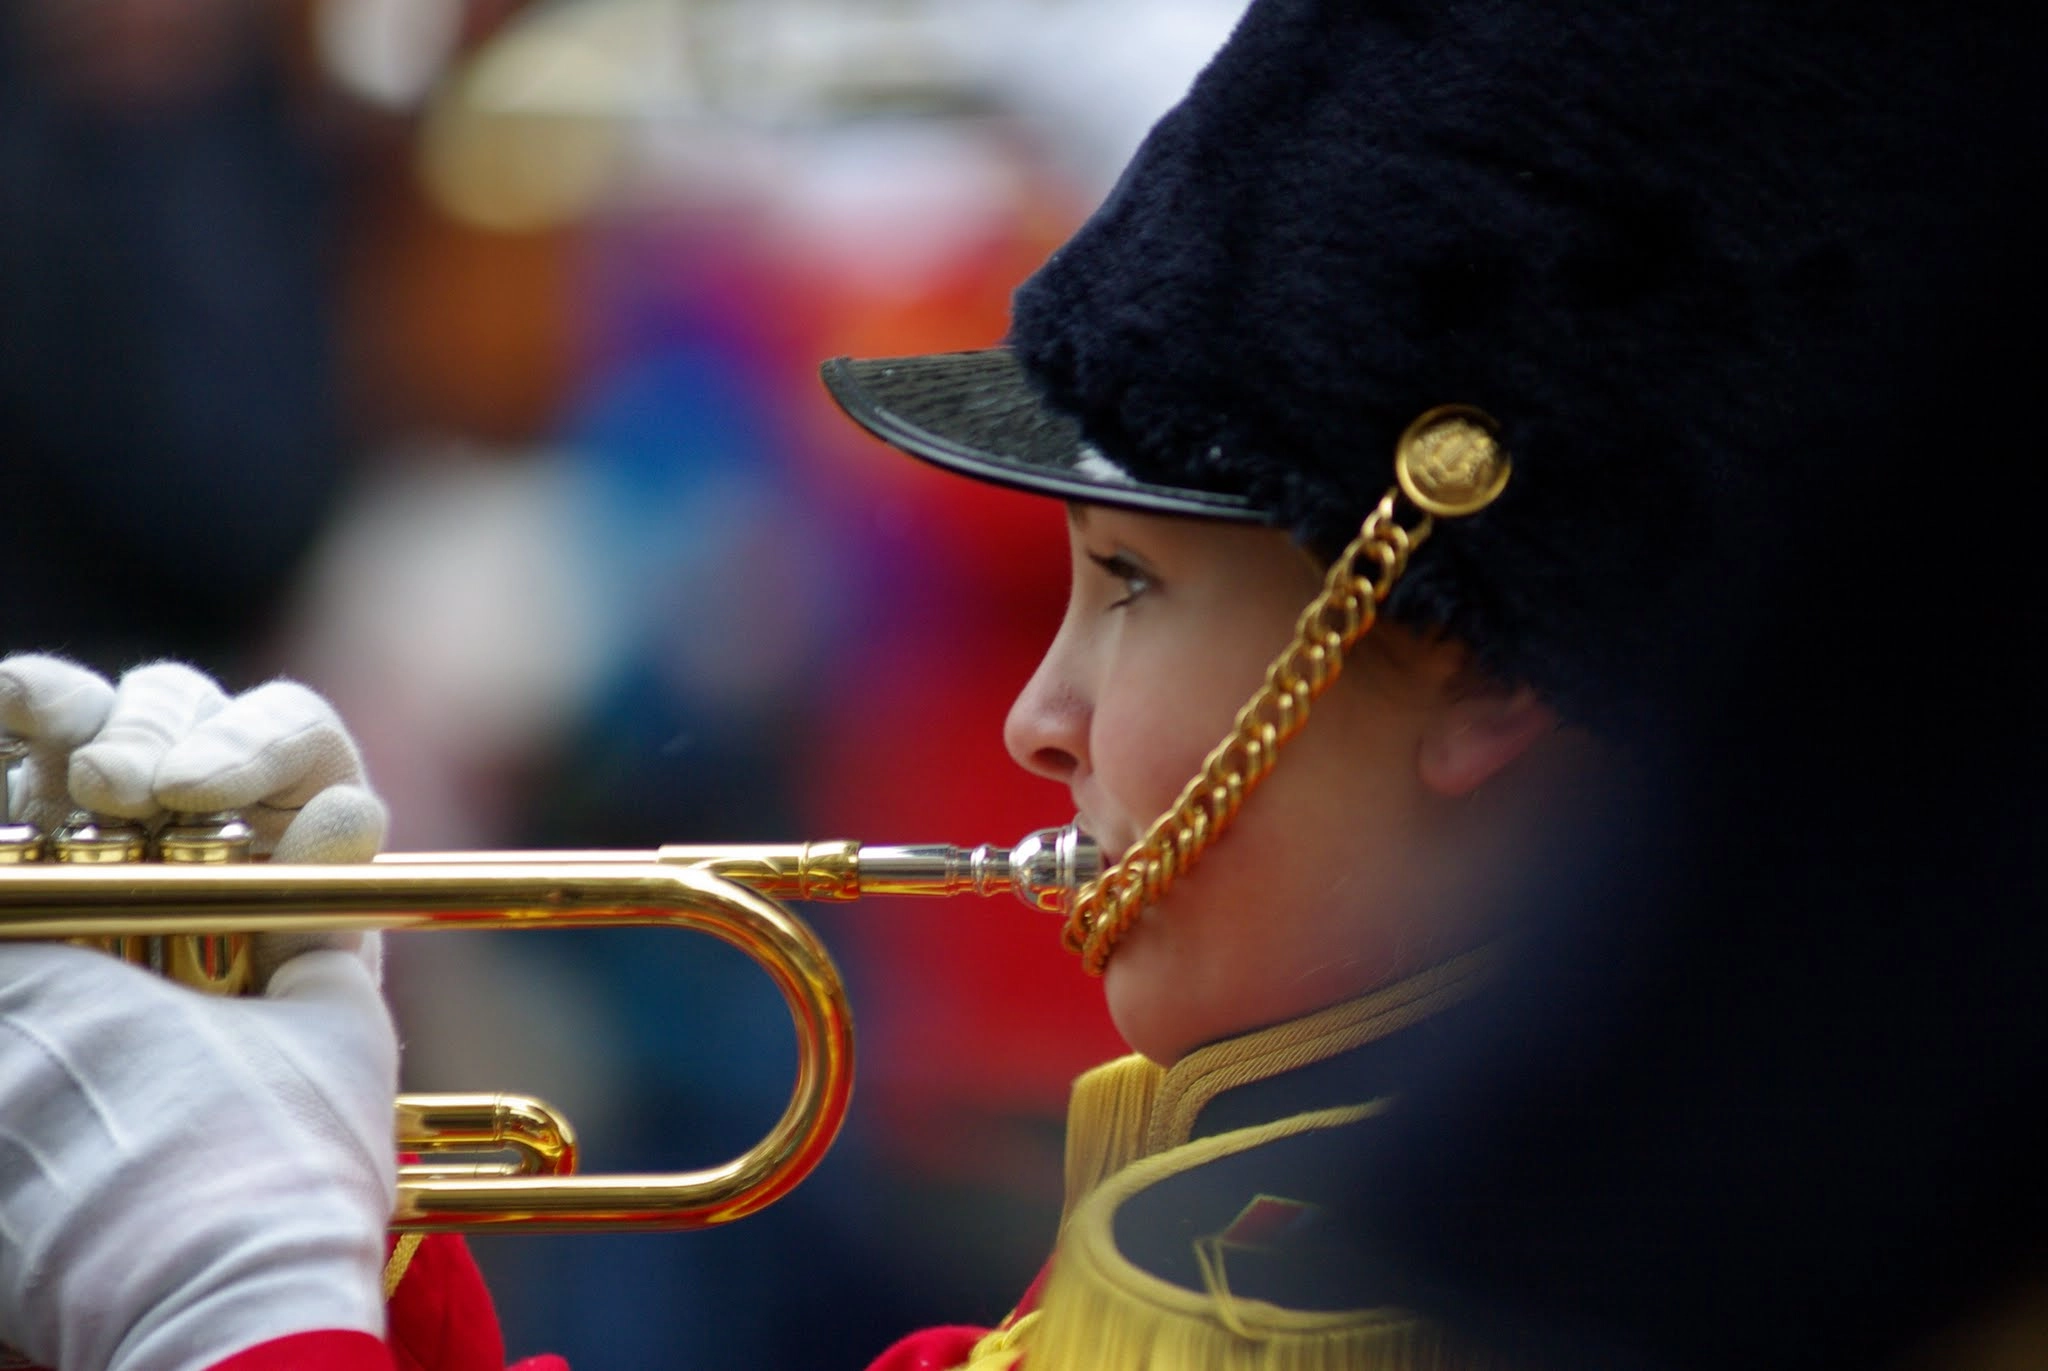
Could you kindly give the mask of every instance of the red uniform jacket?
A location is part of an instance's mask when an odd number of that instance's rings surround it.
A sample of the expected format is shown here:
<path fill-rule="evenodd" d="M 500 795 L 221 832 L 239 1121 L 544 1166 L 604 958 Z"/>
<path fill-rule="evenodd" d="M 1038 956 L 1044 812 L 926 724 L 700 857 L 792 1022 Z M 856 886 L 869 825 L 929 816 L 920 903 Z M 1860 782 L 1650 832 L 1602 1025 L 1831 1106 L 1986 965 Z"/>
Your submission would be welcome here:
<path fill-rule="evenodd" d="M 316 1331 L 281 1338 L 241 1352 L 216 1365 L 210 1371 L 570 1371 L 565 1361 L 553 1355 L 532 1356 L 506 1368 L 502 1338 L 491 1298 L 465 1244 L 457 1235 L 435 1234 L 421 1240 L 390 1299 L 387 1339 L 354 1332 Z M 900 1340 L 873 1363 L 869 1371 L 940 1371 L 961 1364 L 988 1329 L 961 1326 L 927 1329 Z M 1039 1288 L 1036 1282 L 1019 1307 L 1020 1314 L 1030 1307 Z"/>
<path fill-rule="evenodd" d="M 465 1244 L 457 1234 L 433 1234 L 421 1240 L 406 1262 L 388 1301 L 386 1339 L 356 1332 L 316 1331 L 281 1338 L 241 1352 L 216 1365 L 213 1371 L 507 1371 L 495 1307 Z M 569 1371 L 565 1362 L 556 1356 L 538 1356 L 515 1363 L 508 1371 Z"/>

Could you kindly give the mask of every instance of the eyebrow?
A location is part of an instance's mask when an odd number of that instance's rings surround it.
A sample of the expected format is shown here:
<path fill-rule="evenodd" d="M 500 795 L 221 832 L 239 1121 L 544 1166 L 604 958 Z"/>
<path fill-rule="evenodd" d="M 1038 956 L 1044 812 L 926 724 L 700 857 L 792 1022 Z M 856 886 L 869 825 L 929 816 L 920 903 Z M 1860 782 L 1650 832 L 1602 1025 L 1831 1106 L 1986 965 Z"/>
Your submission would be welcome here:
<path fill-rule="evenodd" d="M 1080 528 L 1085 525 L 1091 508 L 1084 503 L 1069 500 L 1066 504 L 1067 519 L 1071 527 Z"/>

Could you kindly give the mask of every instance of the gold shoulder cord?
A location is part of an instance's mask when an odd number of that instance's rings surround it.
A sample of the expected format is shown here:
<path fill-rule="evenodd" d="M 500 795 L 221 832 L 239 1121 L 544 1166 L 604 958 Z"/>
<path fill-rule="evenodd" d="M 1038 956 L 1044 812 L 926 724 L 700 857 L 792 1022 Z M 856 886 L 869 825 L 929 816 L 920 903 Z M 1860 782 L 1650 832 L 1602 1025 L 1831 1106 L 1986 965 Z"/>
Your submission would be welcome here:
<path fill-rule="evenodd" d="M 1062 937 L 1068 950 L 1078 952 L 1089 975 L 1100 975 L 1113 949 L 1145 907 L 1158 899 L 1224 831 L 1255 787 L 1273 767 L 1280 747 L 1302 729 L 1312 703 L 1338 678 L 1345 653 L 1372 625 L 1415 550 L 1431 534 L 1435 517 L 1460 518 L 1489 506 L 1506 484 L 1512 467 L 1491 417 L 1471 406 L 1449 405 L 1428 410 L 1408 426 L 1396 444 L 1395 483 L 1368 516 L 1359 533 L 1332 564 L 1322 590 L 1298 618 L 1295 640 L 1273 661 L 1260 688 L 1238 713 L 1230 735 L 1215 748 L 1169 810 L 1111 867 L 1076 893 Z M 1403 500 L 1421 516 L 1403 524 Z"/>

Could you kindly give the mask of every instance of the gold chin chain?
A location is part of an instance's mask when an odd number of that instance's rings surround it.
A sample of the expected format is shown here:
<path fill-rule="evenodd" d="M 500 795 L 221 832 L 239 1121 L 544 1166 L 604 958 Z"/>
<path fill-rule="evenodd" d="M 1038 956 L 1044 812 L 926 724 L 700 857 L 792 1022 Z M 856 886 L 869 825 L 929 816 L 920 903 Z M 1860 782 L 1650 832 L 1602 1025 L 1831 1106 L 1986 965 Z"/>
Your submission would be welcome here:
<path fill-rule="evenodd" d="M 1448 405 L 1429 410 L 1409 425 L 1396 444 L 1395 482 L 1328 570 L 1323 588 L 1298 618 L 1294 640 L 1270 664 L 1262 685 L 1239 711 L 1230 734 L 1211 753 L 1176 801 L 1118 861 L 1075 895 L 1062 937 L 1068 950 L 1079 953 L 1088 974 L 1100 975 L 1112 951 L 1143 910 L 1167 891 L 1222 834 L 1255 787 L 1273 769 L 1280 747 L 1300 731 L 1314 701 L 1339 677 L 1346 651 L 1374 624 L 1378 612 L 1438 517 L 1460 518 L 1490 505 L 1506 485 L 1512 466 L 1491 417 L 1470 406 Z M 1400 521 L 1404 503 L 1421 513 L 1411 526 Z"/>

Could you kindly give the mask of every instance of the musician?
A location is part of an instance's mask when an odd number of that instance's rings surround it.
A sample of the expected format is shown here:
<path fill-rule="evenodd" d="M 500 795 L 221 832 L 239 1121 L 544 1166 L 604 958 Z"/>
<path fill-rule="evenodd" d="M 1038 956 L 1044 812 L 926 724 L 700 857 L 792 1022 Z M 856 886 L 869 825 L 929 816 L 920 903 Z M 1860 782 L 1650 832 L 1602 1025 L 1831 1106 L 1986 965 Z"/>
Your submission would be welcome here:
<path fill-rule="evenodd" d="M 1020 292 L 1004 350 L 827 366 L 826 382 L 855 419 L 926 461 L 1068 502 L 1069 610 L 1006 728 L 1019 764 L 1061 786 L 1105 847 L 1150 849 L 1068 928 L 1136 1053 L 1079 1081 L 1069 1128 L 1069 1210 L 1048 1272 L 999 1329 L 928 1330 L 887 1352 L 879 1368 L 2040 1366 L 2048 1208 L 2031 1097 L 2048 1060 L 2037 990 L 2048 956 L 2030 837 L 2041 813 L 2039 710 L 2008 658 L 2040 580 L 2010 476 L 2029 358 L 1997 342 L 2044 303 L 2032 222 L 2000 152 L 2038 145 L 2041 117 L 1981 18 L 1898 6 L 1477 3 L 1444 8 L 1258 0 L 1222 54 L 1148 140 L 1103 208 Z M 323 949 L 284 966 L 266 1002 L 198 1005 L 172 989 L 146 992 L 190 1033 L 144 1030 L 121 969 L 59 947 L 0 950 L 7 1118 L 104 1111 L 117 1148 L 44 1127 L 32 1141 L 78 1169 L 62 1195 L 12 1185 L 0 1197 L 0 1331 L 66 1367 L 383 1368 L 377 1294 L 389 1032 L 347 955 Z M 317 1161 L 284 1179 L 218 1122 L 245 1110 L 299 1123 Z M 249 1169 L 269 1203 L 261 1220 L 208 1212 L 157 1177 Z M 168 1102 L 135 1076 L 205 1059 L 208 1099 Z M 191 1229 L 185 1249 L 128 1237 Z"/>

